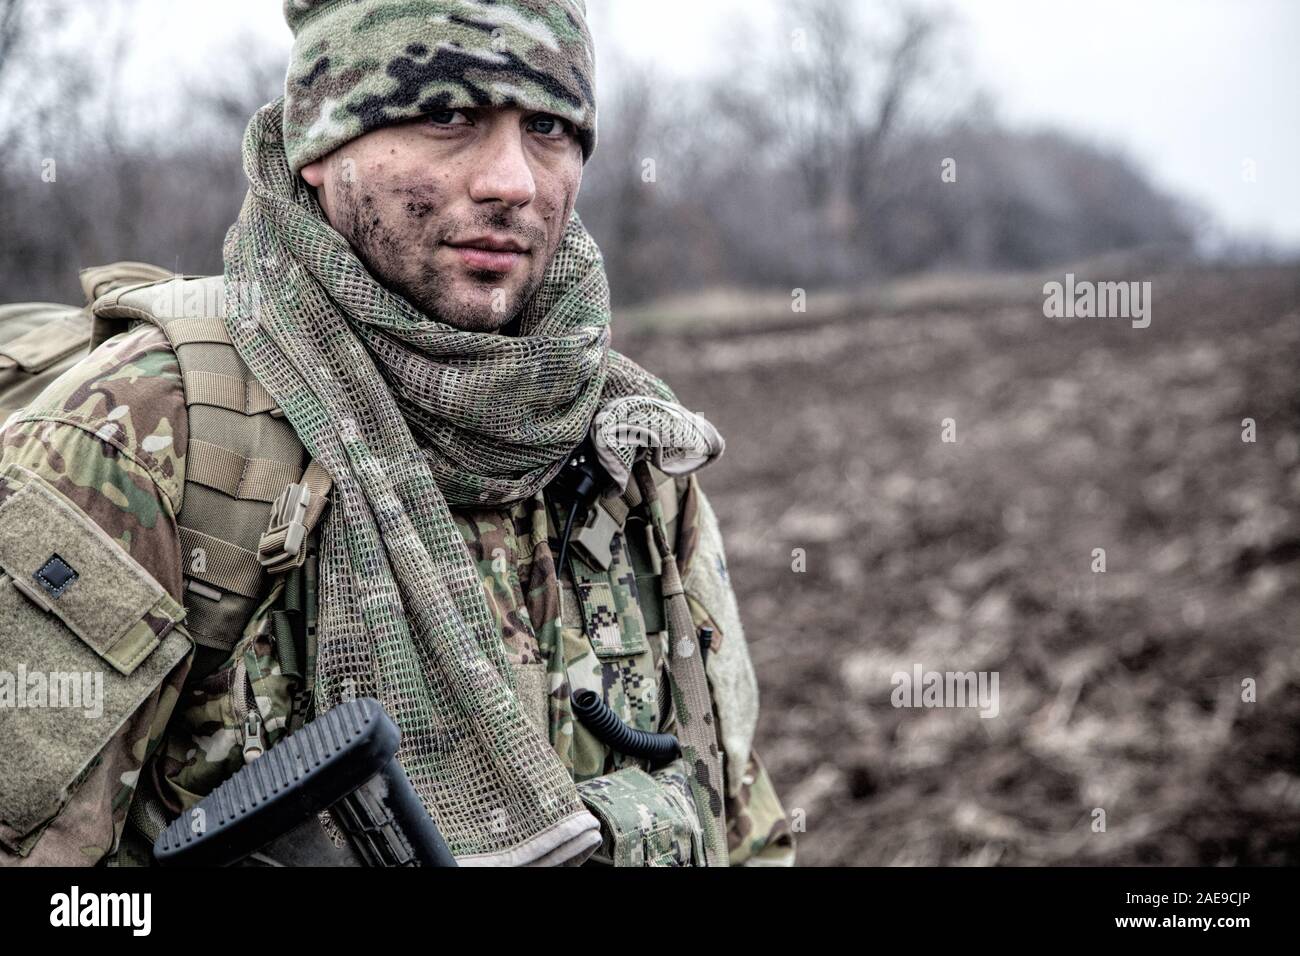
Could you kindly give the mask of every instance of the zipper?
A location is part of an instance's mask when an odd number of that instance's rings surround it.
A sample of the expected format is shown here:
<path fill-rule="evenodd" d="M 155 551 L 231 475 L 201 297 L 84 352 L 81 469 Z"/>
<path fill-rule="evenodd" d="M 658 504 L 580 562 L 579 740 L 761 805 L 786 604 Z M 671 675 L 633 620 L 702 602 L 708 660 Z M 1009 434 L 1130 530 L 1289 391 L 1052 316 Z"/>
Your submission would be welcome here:
<path fill-rule="evenodd" d="M 249 710 L 244 725 L 245 742 L 243 748 L 243 757 L 246 764 L 251 762 L 261 756 L 265 750 L 262 720 L 259 712 L 255 708 Z"/>
<path fill-rule="evenodd" d="M 249 693 L 252 684 L 248 681 L 246 661 L 242 653 L 237 659 L 234 666 L 234 674 L 231 686 L 232 700 L 232 708 L 237 722 L 242 724 L 249 709 Z"/>
<path fill-rule="evenodd" d="M 232 710 L 237 721 L 241 726 L 244 738 L 242 751 L 244 762 L 249 763 L 261 756 L 265 751 L 265 742 L 263 720 L 255 705 L 253 690 L 248 676 L 245 658 L 241 655 L 236 662 L 234 670 L 234 681 L 232 689 Z"/>

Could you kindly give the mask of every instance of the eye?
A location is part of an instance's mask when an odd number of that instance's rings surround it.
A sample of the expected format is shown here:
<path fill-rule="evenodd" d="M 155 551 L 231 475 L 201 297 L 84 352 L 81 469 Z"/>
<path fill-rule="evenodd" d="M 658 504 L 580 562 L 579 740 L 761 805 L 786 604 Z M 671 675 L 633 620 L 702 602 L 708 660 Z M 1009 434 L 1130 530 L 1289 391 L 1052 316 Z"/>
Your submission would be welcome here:
<path fill-rule="evenodd" d="M 548 138 L 559 139 L 571 134 L 572 126 L 569 122 L 559 117 L 549 114 L 540 114 L 531 118 L 529 122 L 530 128 Z"/>
<path fill-rule="evenodd" d="M 447 109 L 428 114 L 426 118 L 431 125 L 438 126 L 469 125 L 469 119 L 464 110 Z M 455 121 L 458 116 L 462 122 Z"/>

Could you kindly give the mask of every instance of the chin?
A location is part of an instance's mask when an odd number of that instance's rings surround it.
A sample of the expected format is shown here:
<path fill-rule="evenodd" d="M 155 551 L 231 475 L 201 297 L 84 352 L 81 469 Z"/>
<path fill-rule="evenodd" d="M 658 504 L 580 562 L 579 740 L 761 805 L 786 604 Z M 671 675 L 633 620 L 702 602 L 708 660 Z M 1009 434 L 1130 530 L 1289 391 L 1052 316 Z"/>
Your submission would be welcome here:
<path fill-rule="evenodd" d="M 405 294 L 406 300 L 428 317 L 461 330 L 494 333 L 508 325 L 519 313 L 521 305 L 517 283 L 512 276 L 507 284 L 502 284 L 502 276 L 498 274 L 476 274 L 471 279 L 462 274 L 443 286 L 426 280 Z M 503 291 L 505 308 L 502 312 L 493 308 L 497 288 Z"/>
<path fill-rule="evenodd" d="M 446 316 L 440 319 L 444 323 L 465 331 L 495 333 L 510 322 L 514 313 L 497 313 L 488 308 L 473 307 L 469 308 L 462 306 L 445 313 L 432 313 L 430 314 Z"/>

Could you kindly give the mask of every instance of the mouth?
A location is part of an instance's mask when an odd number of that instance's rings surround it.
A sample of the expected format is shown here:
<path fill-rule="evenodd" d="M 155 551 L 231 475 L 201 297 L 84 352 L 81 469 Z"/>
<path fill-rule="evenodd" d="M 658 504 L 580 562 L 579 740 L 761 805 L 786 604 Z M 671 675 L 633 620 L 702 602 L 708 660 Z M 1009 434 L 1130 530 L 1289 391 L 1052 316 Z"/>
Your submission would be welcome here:
<path fill-rule="evenodd" d="M 530 254 L 529 247 L 518 241 L 507 237 L 482 236 L 461 241 L 451 241 L 444 244 L 454 251 L 468 267 L 480 271 L 504 274 L 509 272 L 526 256 Z"/>

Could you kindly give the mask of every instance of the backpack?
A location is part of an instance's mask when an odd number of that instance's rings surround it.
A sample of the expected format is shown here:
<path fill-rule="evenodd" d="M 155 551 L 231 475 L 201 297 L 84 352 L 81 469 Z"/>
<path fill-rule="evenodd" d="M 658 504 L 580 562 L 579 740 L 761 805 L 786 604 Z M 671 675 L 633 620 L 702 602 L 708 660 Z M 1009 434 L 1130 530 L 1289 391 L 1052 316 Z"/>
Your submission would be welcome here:
<path fill-rule="evenodd" d="M 123 262 L 109 266 L 86 270 L 81 273 L 82 288 L 86 296 L 86 306 L 79 307 L 47 303 L 23 303 L 0 306 L 0 420 L 5 419 L 35 398 L 44 388 L 88 354 L 93 322 L 90 304 L 99 296 L 120 285 L 156 281 L 171 275 L 164 270 L 143 263 Z"/>

